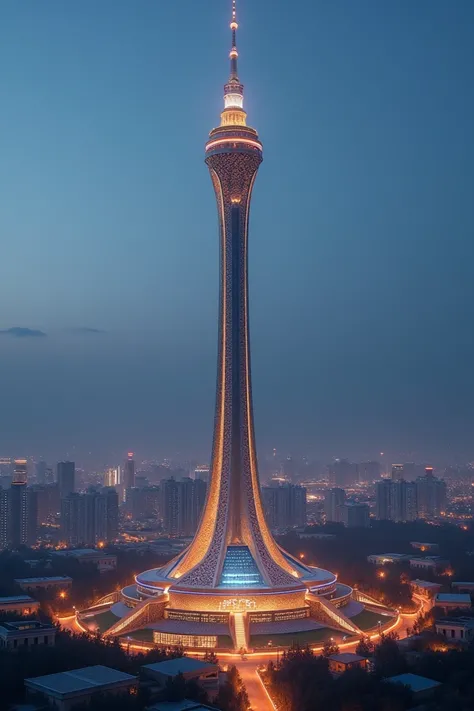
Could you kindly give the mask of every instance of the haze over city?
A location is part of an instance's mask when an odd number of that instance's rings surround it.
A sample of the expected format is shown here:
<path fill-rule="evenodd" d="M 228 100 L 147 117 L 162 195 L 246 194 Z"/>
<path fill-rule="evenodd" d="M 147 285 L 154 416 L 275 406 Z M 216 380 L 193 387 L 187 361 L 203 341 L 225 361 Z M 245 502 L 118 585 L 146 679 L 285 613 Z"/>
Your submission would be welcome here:
<path fill-rule="evenodd" d="M 256 185 L 251 217 L 250 270 L 251 338 L 257 441 L 261 457 L 273 449 L 328 460 L 335 455 L 368 460 L 385 450 L 388 460 L 450 462 L 472 460 L 474 318 L 472 168 L 474 156 L 472 79 L 474 6 L 471 1 L 417 3 L 333 2 L 242 2 L 241 68 L 246 88 L 246 105 L 265 145 L 265 158 Z M 132 448 L 142 457 L 176 456 L 210 459 L 216 364 L 218 269 L 215 204 L 202 153 L 203 141 L 220 110 L 227 32 L 227 1 L 62 3 L 58 0 L 4 2 L 0 29 L 1 95 L 0 231 L 3 238 L 0 321 L 0 452 L 5 455 L 106 462 Z"/>

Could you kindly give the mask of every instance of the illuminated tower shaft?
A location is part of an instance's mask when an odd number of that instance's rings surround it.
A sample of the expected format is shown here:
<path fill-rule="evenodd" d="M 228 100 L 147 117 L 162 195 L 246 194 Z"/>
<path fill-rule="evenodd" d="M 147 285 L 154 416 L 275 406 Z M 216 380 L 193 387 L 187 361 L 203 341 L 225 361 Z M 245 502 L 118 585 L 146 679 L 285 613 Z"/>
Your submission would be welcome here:
<path fill-rule="evenodd" d="M 290 575 L 293 569 L 275 542 L 266 524 L 261 503 L 254 437 L 250 367 L 248 289 L 248 244 L 249 214 L 252 189 L 262 157 L 262 147 L 256 131 L 246 125 L 246 114 L 243 108 L 243 86 L 238 78 L 237 63 L 235 0 L 233 0 L 232 33 L 232 47 L 230 53 L 231 73 L 224 90 L 224 110 L 221 116 L 221 125 L 212 131 L 206 147 L 206 162 L 209 168 L 217 200 L 220 244 L 220 292 L 218 374 L 212 464 L 207 502 L 196 537 L 175 569 L 170 574 L 184 584 L 214 587 L 219 584 L 229 546 L 240 545 L 248 549 L 263 584 L 282 585 L 295 580 Z"/>

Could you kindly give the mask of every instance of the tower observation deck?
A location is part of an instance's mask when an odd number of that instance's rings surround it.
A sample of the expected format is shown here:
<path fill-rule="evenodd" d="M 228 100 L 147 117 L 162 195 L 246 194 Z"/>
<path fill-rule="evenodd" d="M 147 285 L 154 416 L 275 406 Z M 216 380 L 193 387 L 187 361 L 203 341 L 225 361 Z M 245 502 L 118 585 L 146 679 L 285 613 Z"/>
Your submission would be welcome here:
<path fill-rule="evenodd" d="M 230 66 L 229 78 L 224 87 L 224 105 L 219 126 L 210 132 L 205 155 L 216 197 L 220 256 L 218 347 L 218 370 L 212 458 L 206 503 L 196 535 L 188 547 L 165 566 L 135 575 L 135 583 L 122 590 L 122 600 L 129 608 L 107 632 L 108 636 L 120 636 L 152 624 L 157 644 L 170 644 L 180 641 L 187 647 L 219 646 L 218 639 L 232 637 L 235 648 L 248 637 L 251 624 L 269 623 L 278 625 L 285 619 L 307 631 L 330 619 L 330 632 L 339 629 L 356 635 L 361 632 L 344 614 L 343 607 L 352 600 L 352 613 L 363 606 L 352 599 L 352 588 L 338 583 L 336 575 L 326 570 L 302 564 L 277 544 L 266 522 L 261 500 L 254 431 L 250 358 L 248 266 L 249 219 L 252 190 L 264 153 L 257 131 L 249 126 L 244 108 L 244 87 L 239 78 L 238 65 L 236 0 L 232 0 Z"/>

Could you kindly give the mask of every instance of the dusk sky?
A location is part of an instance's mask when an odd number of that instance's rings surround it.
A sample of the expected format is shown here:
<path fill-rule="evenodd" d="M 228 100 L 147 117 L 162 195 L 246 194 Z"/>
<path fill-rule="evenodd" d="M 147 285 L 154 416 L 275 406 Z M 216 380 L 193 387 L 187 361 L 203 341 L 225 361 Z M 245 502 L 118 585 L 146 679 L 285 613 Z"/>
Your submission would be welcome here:
<path fill-rule="evenodd" d="M 326 460 L 333 456 L 374 457 L 382 450 L 395 459 L 443 462 L 474 458 L 474 90 L 474 1 L 464 0 L 238 0 L 240 68 L 250 125 L 257 127 L 265 150 L 253 197 L 250 241 L 251 337 L 257 444 L 262 456 L 273 448 Z M 206 135 L 218 124 L 228 67 L 230 0 L 3 0 L 0 13 L 0 230 L 1 240 L 0 335 L 0 456 L 86 457 L 108 462 L 132 448 L 142 457 L 183 455 L 208 460 L 211 447 L 216 366 L 218 275 L 217 215 L 211 182 L 203 160 Z M 6 331 L 13 328 L 37 329 L 47 336 Z"/>

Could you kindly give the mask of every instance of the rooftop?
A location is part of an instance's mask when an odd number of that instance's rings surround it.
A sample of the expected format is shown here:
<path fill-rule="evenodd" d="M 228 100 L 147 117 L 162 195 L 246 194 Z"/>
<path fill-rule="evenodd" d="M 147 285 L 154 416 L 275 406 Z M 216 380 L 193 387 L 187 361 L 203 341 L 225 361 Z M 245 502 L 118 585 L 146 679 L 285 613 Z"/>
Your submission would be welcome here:
<path fill-rule="evenodd" d="M 207 711 L 211 709 L 214 711 L 214 707 L 207 706 L 195 701 L 185 699 L 180 701 L 172 702 L 161 701 L 147 707 L 147 711 Z"/>
<path fill-rule="evenodd" d="M 428 581 L 420 580 L 421 579 L 416 579 L 411 581 L 411 584 L 421 588 L 429 589 L 440 588 L 443 586 L 441 584 Z"/>
<path fill-rule="evenodd" d="M 89 556 L 106 557 L 111 555 L 105 552 L 95 549 L 90 549 L 86 548 L 84 549 L 67 549 L 55 551 L 53 552 L 58 555 L 83 556 Z"/>
<path fill-rule="evenodd" d="M 341 653 L 339 654 L 333 654 L 328 657 L 329 660 L 346 664 L 363 661 L 367 659 L 360 655 L 353 653 Z"/>
<path fill-rule="evenodd" d="M 391 683 L 399 683 L 408 686 L 414 693 L 425 691 L 440 686 L 440 682 L 411 673 L 405 673 L 388 678 L 385 680 Z"/>
<path fill-rule="evenodd" d="M 195 672 L 203 672 L 206 670 L 214 670 L 216 665 L 191 657 L 179 657 L 181 658 L 172 659 L 143 666 L 142 669 L 158 672 L 168 676 L 174 677 L 180 673 Z"/>
<path fill-rule="evenodd" d="M 471 596 L 467 593 L 438 593 L 435 597 L 435 602 L 457 603 L 461 603 L 465 604 L 467 603 L 471 604 Z"/>
<path fill-rule="evenodd" d="M 462 616 L 462 617 L 453 618 L 447 617 L 437 620 L 435 624 L 441 626 L 447 626 L 469 628 L 474 628 L 474 617 L 466 617 Z"/>
<path fill-rule="evenodd" d="M 77 694 L 87 691 L 93 691 L 110 685 L 114 685 L 123 682 L 132 682 L 136 681 L 136 677 L 102 665 L 96 665 L 79 669 L 32 678 L 25 679 L 25 684 L 44 693 L 62 696 L 72 694 Z"/>
<path fill-rule="evenodd" d="M 19 596 L 14 596 L 0 597 L 0 605 L 5 604 L 15 603 L 19 603 L 36 602 L 34 599 L 27 595 L 17 595 Z"/>
<path fill-rule="evenodd" d="M 45 577 L 37 577 L 23 578 L 15 579 L 15 582 L 19 584 L 32 584 L 37 583 L 48 582 L 55 583 L 53 582 L 64 583 L 72 583 L 72 578 L 68 576 L 47 576 Z"/>
<path fill-rule="evenodd" d="M 0 622 L 0 628 L 3 628 L 9 631 L 19 631 L 35 629 L 36 630 L 40 629 L 44 630 L 46 629 L 51 630 L 55 629 L 54 625 L 42 623 L 36 620 L 26 620 L 24 621 L 4 622 Z"/>

